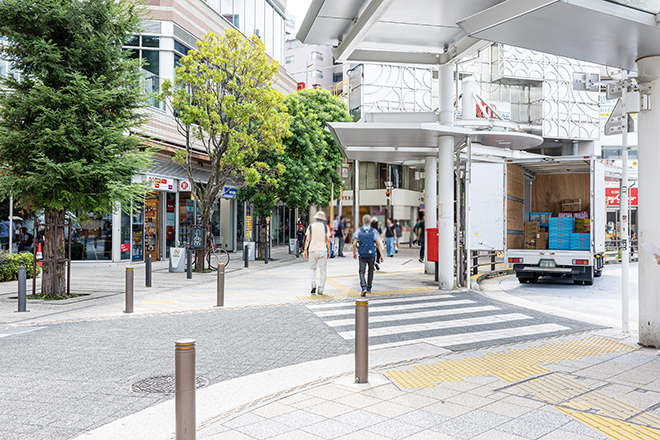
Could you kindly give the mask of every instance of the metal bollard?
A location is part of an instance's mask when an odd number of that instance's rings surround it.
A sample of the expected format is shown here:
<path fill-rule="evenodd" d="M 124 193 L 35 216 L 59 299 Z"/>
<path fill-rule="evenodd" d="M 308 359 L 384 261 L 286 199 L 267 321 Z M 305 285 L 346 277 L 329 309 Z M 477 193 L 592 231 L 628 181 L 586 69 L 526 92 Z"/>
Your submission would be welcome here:
<path fill-rule="evenodd" d="M 249 266 L 249 248 L 248 246 L 244 244 L 243 250 L 244 266 L 246 268 L 250 267 Z"/>
<path fill-rule="evenodd" d="M 224 307 L 224 298 L 225 276 L 225 268 L 223 264 L 219 264 L 217 272 L 217 302 L 216 307 Z"/>
<path fill-rule="evenodd" d="M 26 266 L 19 266 L 18 273 L 18 312 L 26 312 Z"/>
<path fill-rule="evenodd" d="M 368 354 L 368 299 L 356 299 L 355 324 L 355 383 L 368 383 L 368 371 L 369 367 Z"/>
<path fill-rule="evenodd" d="M 125 296 L 125 313 L 133 313 L 134 309 L 134 273 L 132 267 L 128 267 L 126 270 L 126 278 L 125 283 L 126 281 Z"/>
<path fill-rule="evenodd" d="M 189 339 L 175 341 L 175 394 L 176 440 L 194 440 L 196 437 L 196 404 L 195 349 L 195 340 Z"/>
<path fill-rule="evenodd" d="M 151 287 L 152 285 L 152 262 L 151 255 L 147 253 L 146 257 L 145 266 L 145 281 L 146 287 Z"/>
<path fill-rule="evenodd" d="M 264 251 L 265 255 L 264 262 L 266 264 L 268 264 L 269 256 L 269 243 L 265 243 L 264 247 Z"/>
<path fill-rule="evenodd" d="M 438 282 L 439 278 L 439 262 L 435 262 L 435 281 Z"/>
<path fill-rule="evenodd" d="M 189 248 L 187 248 L 186 257 L 187 275 L 187 279 L 192 279 L 192 250 Z"/>

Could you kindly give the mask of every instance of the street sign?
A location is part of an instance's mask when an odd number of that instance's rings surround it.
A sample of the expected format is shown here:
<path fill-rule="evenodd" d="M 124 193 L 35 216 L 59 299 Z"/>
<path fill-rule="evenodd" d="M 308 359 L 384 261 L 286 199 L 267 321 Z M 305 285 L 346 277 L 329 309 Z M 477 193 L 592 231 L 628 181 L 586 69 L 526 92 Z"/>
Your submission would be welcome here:
<path fill-rule="evenodd" d="M 191 230 L 190 248 L 193 250 L 200 250 L 204 249 L 204 227 L 192 227 Z"/>
<path fill-rule="evenodd" d="M 624 126 L 627 122 L 627 132 L 634 132 L 634 121 L 628 113 L 624 118 L 623 112 L 622 103 L 621 99 L 618 99 L 612 112 L 606 123 L 605 122 L 604 133 L 606 135 L 613 135 L 622 134 Z"/>

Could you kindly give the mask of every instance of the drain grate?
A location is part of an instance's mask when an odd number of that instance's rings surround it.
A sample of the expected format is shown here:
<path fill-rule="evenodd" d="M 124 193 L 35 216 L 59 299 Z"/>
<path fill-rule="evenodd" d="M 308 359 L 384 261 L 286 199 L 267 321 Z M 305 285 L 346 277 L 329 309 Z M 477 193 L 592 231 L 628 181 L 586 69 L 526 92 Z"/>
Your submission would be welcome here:
<path fill-rule="evenodd" d="M 131 390 L 134 392 L 168 394 L 175 394 L 175 375 L 166 375 L 164 376 L 157 376 L 144 379 L 136 382 L 131 385 Z M 205 378 L 197 375 L 196 380 L 196 387 L 197 389 L 205 387 L 210 382 Z"/>

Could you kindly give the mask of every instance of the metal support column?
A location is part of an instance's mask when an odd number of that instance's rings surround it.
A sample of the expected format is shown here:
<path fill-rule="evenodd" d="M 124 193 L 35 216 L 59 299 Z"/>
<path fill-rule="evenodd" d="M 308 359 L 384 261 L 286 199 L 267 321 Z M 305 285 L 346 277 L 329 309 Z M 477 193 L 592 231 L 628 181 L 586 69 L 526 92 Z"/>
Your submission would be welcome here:
<path fill-rule="evenodd" d="M 355 159 L 354 164 L 354 169 L 353 200 L 353 233 L 361 226 L 359 208 L 359 193 L 360 189 L 359 172 L 359 161 Z"/>
<path fill-rule="evenodd" d="M 126 268 L 125 283 L 125 313 L 133 313 L 134 309 L 134 272 L 132 267 Z"/>
<path fill-rule="evenodd" d="M 629 223 L 628 181 L 628 139 L 626 102 L 627 96 L 627 84 L 623 83 L 621 100 L 624 125 L 622 132 L 622 178 L 620 182 L 620 203 L 621 225 L 620 232 L 621 236 L 622 258 L 622 331 L 625 333 L 629 333 L 629 252 L 630 246 L 628 229 Z"/>
<path fill-rule="evenodd" d="M 368 299 L 356 299 L 355 324 L 355 383 L 368 383 L 368 371 L 369 367 L 368 356 Z"/>
<path fill-rule="evenodd" d="M 219 263 L 217 271 L 217 298 L 216 307 L 224 307 L 225 278 L 225 266 Z"/>
<path fill-rule="evenodd" d="M 425 204 L 425 219 L 424 219 L 426 228 L 431 228 L 436 227 L 437 221 L 437 158 L 433 156 L 425 156 L 425 196 L 424 200 Z M 428 253 L 428 241 L 424 241 L 426 245 L 425 249 L 426 253 L 423 257 L 425 268 L 425 273 L 430 274 L 434 273 L 435 266 L 433 262 L 429 262 L 426 256 Z"/>

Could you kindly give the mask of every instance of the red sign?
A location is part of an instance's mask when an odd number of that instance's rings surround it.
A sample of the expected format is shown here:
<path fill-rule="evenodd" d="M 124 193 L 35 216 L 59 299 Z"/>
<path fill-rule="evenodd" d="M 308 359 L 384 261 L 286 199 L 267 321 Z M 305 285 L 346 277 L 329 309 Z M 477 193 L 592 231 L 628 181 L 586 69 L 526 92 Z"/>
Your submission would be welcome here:
<path fill-rule="evenodd" d="M 482 110 L 482 109 L 478 104 L 476 107 L 476 116 L 479 118 L 489 118 L 491 119 L 496 118 L 496 115 L 492 112 L 490 108 L 486 107 L 485 108 L 485 116 Z M 491 104 L 490 106 L 493 110 L 497 111 L 496 106 Z"/>
<path fill-rule="evenodd" d="M 120 246 L 120 252 L 130 252 L 130 243 L 121 243 Z"/>
<path fill-rule="evenodd" d="M 620 199 L 619 188 L 606 188 L 607 204 L 609 206 L 620 206 Z M 638 188 L 630 188 L 628 196 L 630 206 L 638 206 Z"/>
<path fill-rule="evenodd" d="M 175 200 L 169 199 L 166 202 L 166 212 L 170 213 L 174 213 L 175 211 Z"/>
<path fill-rule="evenodd" d="M 297 90 L 300 90 L 305 89 L 305 82 L 298 82 L 297 85 Z"/>

